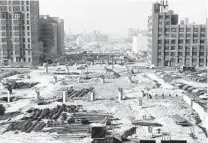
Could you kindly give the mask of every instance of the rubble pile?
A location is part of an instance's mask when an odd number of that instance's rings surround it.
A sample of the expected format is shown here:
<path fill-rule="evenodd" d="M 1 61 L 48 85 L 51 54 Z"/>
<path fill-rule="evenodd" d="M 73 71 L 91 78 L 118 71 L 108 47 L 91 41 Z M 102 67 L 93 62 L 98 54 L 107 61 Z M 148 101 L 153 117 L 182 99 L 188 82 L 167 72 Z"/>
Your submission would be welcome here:
<path fill-rule="evenodd" d="M 112 72 L 108 72 L 105 74 L 104 75 L 105 78 L 108 79 L 116 79 L 120 77 L 120 74 L 116 73 L 118 72 L 113 71 Z"/>
<path fill-rule="evenodd" d="M 20 131 L 24 132 L 29 133 L 32 131 L 40 131 L 48 132 L 67 133 L 65 132 L 73 133 L 88 132 L 90 123 L 98 122 L 99 123 L 104 120 L 111 119 L 113 118 L 112 115 L 106 114 L 104 113 L 100 114 L 96 112 L 88 112 L 84 110 L 82 105 L 68 105 L 62 104 L 61 106 L 57 104 L 57 107 L 51 109 L 47 108 L 44 109 L 34 108 L 29 109 L 24 117 L 18 121 L 16 121 L 10 124 L 4 132 L 4 133 L 10 131 Z"/>
<path fill-rule="evenodd" d="M 14 70 L 9 70 L 11 71 L 5 71 L 0 73 L 0 79 L 1 79 L 11 76 L 18 74 L 19 74 L 19 72 Z"/>
<path fill-rule="evenodd" d="M 72 99 L 76 98 L 80 98 L 86 95 L 94 90 L 94 87 L 86 88 L 84 88 L 80 90 L 76 90 L 71 87 L 70 89 L 67 89 L 67 98 Z M 61 98 L 56 101 L 61 102 L 64 100 Z"/>

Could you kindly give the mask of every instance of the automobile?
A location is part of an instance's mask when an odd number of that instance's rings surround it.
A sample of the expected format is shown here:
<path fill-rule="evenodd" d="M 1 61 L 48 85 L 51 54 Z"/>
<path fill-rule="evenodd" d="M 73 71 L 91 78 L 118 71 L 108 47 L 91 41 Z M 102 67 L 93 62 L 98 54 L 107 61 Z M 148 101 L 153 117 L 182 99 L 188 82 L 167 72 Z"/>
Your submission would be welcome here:
<path fill-rule="evenodd" d="M 65 71 L 65 69 L 57 68 L 56 71 Z"/>
<path fill-rule="evenodd" d="M 203 94 L 199 96 L 199 98 L 204 100 L 208 100 L 208 95 L 207 94 Z"/>
<path fill-rule="evenodd" d="M 81 65 L 76 68 L 79 70 L 84 70 L 85 69 L 85 65 Z"/>
<path fill-rule="evenodd" d="M 190 87 L 192 88 L 186 89 L 190 92 L 195 89 L 197 88 L 194 87 Z"/>
<path fill-rule="evenodd" d="M 186 85 L 181 89 L 185 90 L 191 87 L 192 86 Z"/>

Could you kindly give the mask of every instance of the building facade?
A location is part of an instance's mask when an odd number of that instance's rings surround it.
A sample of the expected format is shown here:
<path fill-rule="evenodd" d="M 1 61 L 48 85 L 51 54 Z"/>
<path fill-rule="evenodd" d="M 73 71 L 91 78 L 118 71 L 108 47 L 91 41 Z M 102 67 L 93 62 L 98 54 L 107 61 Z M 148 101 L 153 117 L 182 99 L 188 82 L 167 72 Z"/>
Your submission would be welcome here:
<path fill-rule="evenodd" d="M 65 50 L 64 41 L 64 23 L 63 19 L 62 19 L 55 17 L 51 17 L 48 15 L 41 15 L 39 21 L 39 38 L 43 43 L 43 52 L 48 54 L 46 55 L 49 56 L 49 57 L 59 55 L 64 54 Z"/>
<path fill-rule="evenodd" d="M 23 65 L 30 64 L 37 65 L 39 62 L 40 51 L 39 50 L 41 43 L 39 43 L 38 34 L 39 12 L 39 1 L 37 0 L 33 1 L 23 0 L 1 0 L 0 3 L 0 23 L 1 21 L 0 28 L 0 65 L 8 65 L 8 64 L 12 65 L 12 64 L 16 65 L 19 63 L 26 63 Z"/>
<path fill-rule="evenodd" d="M 157 2 L 153 4 L 152 13 L 148 19 L 148 54 L 150 54 L 150 59 L 152 64 L 157 67 L 162 67 L 169 66 L 173 67 L 178 66 L 197 66 L 195 67 L 203 66 L 207 66 L 207 29 L 206 24 L 202 25 L 190 24 L 186 24 L 186 22 L 182 23 L 183 24 L 178 24 L 178 15 L 173 12 L 172 10 L 168 10 L 168 5 L 166 0 L 166 5 L 163 0 L 161 3 Z"/>

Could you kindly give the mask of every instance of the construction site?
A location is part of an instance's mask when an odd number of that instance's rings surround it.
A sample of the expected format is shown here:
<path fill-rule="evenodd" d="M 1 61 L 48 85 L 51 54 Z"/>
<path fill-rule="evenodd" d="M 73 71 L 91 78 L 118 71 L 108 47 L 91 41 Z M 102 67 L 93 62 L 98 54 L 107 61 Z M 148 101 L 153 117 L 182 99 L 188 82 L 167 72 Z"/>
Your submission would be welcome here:
<path fill-rule="evenodd" d="M 207 103 L 207 71 L 201 70 L 193 73 L 198 75 L 197 79 L 191 79 L 192 72 L 181 72 L 174 69 L 151 69 L 142 63 L 127 65 L 88 65 L 87 68 L 81 68 L 76 64 L 71 66 L 58 64 L 51 66 L 46 64 L 35 68 L 2 68 L 0 72 L 0 143 L 32 143 L 36 142 L 45 143 L 122 143 L 204 143 L 208 142 L 207 128 L 208 124 Z"/>

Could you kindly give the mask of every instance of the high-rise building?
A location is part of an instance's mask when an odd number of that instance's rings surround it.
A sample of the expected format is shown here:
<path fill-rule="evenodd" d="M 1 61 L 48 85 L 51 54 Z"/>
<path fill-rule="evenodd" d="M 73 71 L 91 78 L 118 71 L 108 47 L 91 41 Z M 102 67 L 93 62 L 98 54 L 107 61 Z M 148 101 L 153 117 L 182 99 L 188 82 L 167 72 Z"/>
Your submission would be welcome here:
<path fill-rule="evenodd" d="M 178 24 L 178 15 L 173 12 L 172 10 L 168 10 L 168 4 L 166 0 L 166 3 L 162 0 L 161 4 L 157 2 L 153 4 L 152 13 L 149 17 L 148 20 L 148 54 L 150 54 L 149 58 L 150 58 L 152 64 L 157 67 L 172 66 L 181 66 L 179 65 L 188 66 L 207 66 L 207 28 L 206 24 L 197 25 L 192 23 L 193 24 Z"/>
<path fill-rule="evenodd" d="M 142 51 L 146 51 L 147 49 L 147 36 L 143 36 L 142 34 L 136 34 L 134 35 L 133 36 L 132 49 L 134 53 L 138 53 Z"/>
<path fill-rule="evenodd" d="M 65 51 L 64 46 L 64 23 L 63 19 L 61 19 L 57 17 L 51 17 L 48 15 L 41 15 L 39 21 L 39 38 L 43 43 L 43 52 L 48 54 L 46 55 L 48 56 L 52 56 L 64 54 Z"/>
<path fill-rule="evenodd" d="M 41 43 L 39 43 L 38 34 L 39 11 L 39 1 L 37 0 L 30 1 L 28 0 L 1 0 L 0 3 L 0 23 L 1 21 L 0 28 L 0 65 L 16 64 L 14 65 L 16 65 L 21 62 L 25 62 L 25 66 L 27 64 L 32 65 L 30 64 L 37 65 L 39 62 L 40 50 Z"/>

